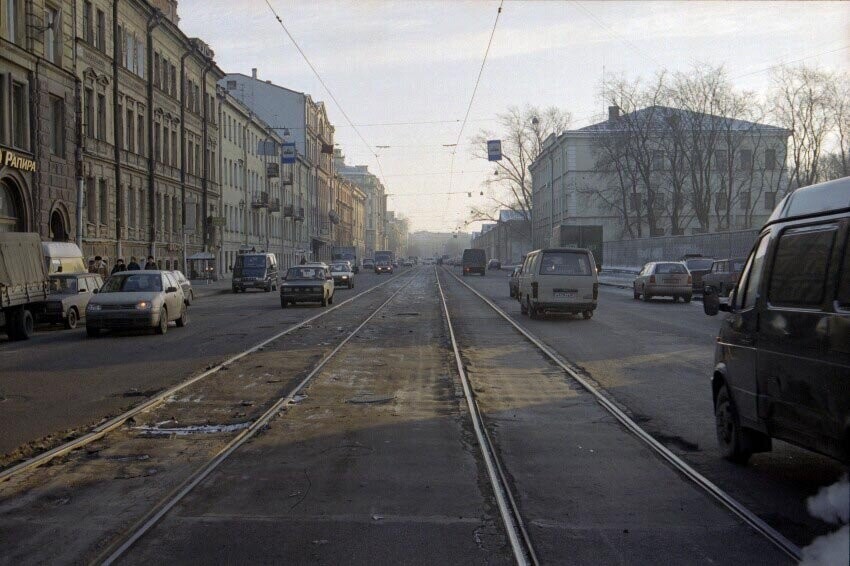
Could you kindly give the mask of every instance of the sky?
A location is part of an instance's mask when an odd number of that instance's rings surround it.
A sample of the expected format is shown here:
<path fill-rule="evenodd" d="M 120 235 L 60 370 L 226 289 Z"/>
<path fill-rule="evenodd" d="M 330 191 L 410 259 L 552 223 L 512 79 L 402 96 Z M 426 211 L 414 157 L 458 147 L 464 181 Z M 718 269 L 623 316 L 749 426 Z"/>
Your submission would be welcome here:
<path fill-rule="evenodd" d="M 217 64 L 226 72 L 250 73 L 256 66 L 260 78 L 326 101 L 329 116 L 336 129 L 335 139 L 350 164 L 365 164 L 383 180 L 389 194 L 387 207 L 410 218 L 413 230 L 474 230 L 479 224 L 469 224 L 470 208 L 490 203 L 482 183 L 495 170 L 491 163 L 471 157 L 470 139 L 480 130 L 494 131 L 496 116 L 510 106 L 556 106 L 573 114 L 572 127 L 581 127 L 603 119 L 605 106 L 599 92 L 602 76 L 651 77 L 660 70 L 685 71 L 698 62 L 725 66 L 736 87 L 763 93 L 769 90 L 772 66 L 804 59 L 805 63 L 837 71 L 850 69 L 850 2 L 701 2 L 505 1 L 467 123 L 460 132 L 497 12 L 499 1 L 268 0 L 342 107 L 337 106 L 278 23 L 265 0 L 180 0 L 178 10 L 184 32 L 207 42 L 215 52 Z M 452 150 L 461 134 L 452 166 Z"/>

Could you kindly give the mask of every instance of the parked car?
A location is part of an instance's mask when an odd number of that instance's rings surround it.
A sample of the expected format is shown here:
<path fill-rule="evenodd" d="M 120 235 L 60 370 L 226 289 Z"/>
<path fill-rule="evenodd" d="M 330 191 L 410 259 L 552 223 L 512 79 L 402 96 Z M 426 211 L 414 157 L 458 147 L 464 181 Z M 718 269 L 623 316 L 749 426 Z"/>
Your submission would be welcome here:
<path fill-rule="evenodd" d="M 170 271 L 144 270 L 139 271 L 119 272 L 110 276 L 88 303 L 86 311 L 86 330 L 90 337 L 98 336 L 103 329 L 121 329 L 154 328 L 158 334 L 166 334 L 169 321 L 175 321 L 179 328 L 188 325 L 188 306 L 185 302 L 183 291 Z"/>
<path fill-rule="evenodd" d="M 354 279 L 355 275 L 352 268 L 348 262 L 337 262 L 332 264 L 330 270 L 335 286 L 345 286 L 351 290 L 354 286 Z"/>
<path fill-rule="evenodd" d="M 56 324 L 62 324 L 69 329 L 74 329 L 85 317 L 87 304 L 104 282 L 98 274 L 82 273 L 55 273 L 49 277 L 50 289 L 47 299 L 36 312 L 36 319 L 40 322 Z"/>
<path fill-rule="evenodd" d="M 706 313 L 730 312 L 721 324 L 716 346 L 712 386 L 718 442 L 722 456 L 734 462 L 745 464 L 753 453 L 771 450 L 774 437 L 826 455 L 850 464 L 850 279 L 850 177 L 797 189 L 781 201 L 762 229 L 728 303 L 712 293 L 704 297 Z"/>
<path fill-rule="evenodd" d="M 680 262 L 651 262 L 646 264 L 633 283 L 633 295 L 636 300 L 642 297 L 644 301 L 650 301 L 653 297 L 664 296 L 671 296 L 675 302 L 682 298 L 687 303 L 691 302 L 693 293 L 692 278 L 685 264 Z"/>
<path fill-rule="evenodd" d="M 290 304 L 309 302 L 319 302 L 323 307 L 333 303 L 334 293 L 334 279 L 327 267 L 320 264 L 302 265 L 289 268 L 280 287 L 280 302 L 281 308 L 285 308 Z"/>
<path fill-rule="evenodd" d="M 232 283 L 232 292 L 236 293 L 251 288 L 261 289 L 267 292 L 278 289 L 278 262 L 274 253 L 255 253 L 251 252 L 237 254 L 233 270 Z"/>
<path fill-rule="evenodd" d="M 521 266 L 515 266 L 512 271 L 510 275 L 509 282 L 509 296 L 512 298 L 516 298 L 518 294 L 519 277 L 521 273 Z"/>
<path fill-rule="evenodd" d="M 692 281 L 692 293 L 703 293 L 703 277 L 711 271 L 715 259 L 693 254 L 687 254 L 680 260 L 684 263 L 691 275 Z"/>
<path fill-rule="evenodd" d="M 589 250 L 581 248 L 553 248 L 533 251 L 528 254 L 519 274 L 518 292 L 517 296 L 522 314 L 527 314 L 532 318 L 539 318 L 547 312 L 581 313 L 585 319 L 591 319 L 597 306 L 599 284 L 595 259 Z"/>
<path fill-rule="evenodd" d="M 486 253 L 483 249 L 465 249 L 462 258 L 462 274 L 465 276 L 475 273 L 477 273 L 483 276 L 486 275 L 486 268 L 487 264 Z"/>
<path fill-rule="evenodd" d="M 715 260 L 709 273 L 703 276 L 702 280 L 704 294 L 713 292 L 723 297 L 728 297 L 737 282 L 747 258 L 735 258 L 733 259 Z"/>
<path fill-rule="evenodd" d="M 370 258 L 366 258 L 365 260 L 364 258 L 362 265 L 363 269 L 375 270 L 375 263 L 374 259 Z"/>
<path fill-rule="evenodd" d="M 194 293 L 191 282 L 188 279 L 181 271 L 177 270 L 178 271 L 171 271 L 171 272 L 175 279 L 179 284 L 182 290 L 184 295 L 184 299 L 187 305 L 191 305 L 194 300 Z"/>
<path fill-rule="evenodd" d="M 493 270 L 501 270 L 501 261 L 497 259 L 491 259 L 488 263 L 487 268 Z"/>
<path fill-rule="evenodd" d="M 393 274 L 394 270 L 393 266 L 390 262 L 386 261 L 380 261 L 375 264 L 374 270 L 376 274 L 386 273 Z"/>
<path fill-rule="evenodd" d="M 413 260 L 409 259 L 403 261 L 403 267 L 413 267 L 414 263 Z"/>

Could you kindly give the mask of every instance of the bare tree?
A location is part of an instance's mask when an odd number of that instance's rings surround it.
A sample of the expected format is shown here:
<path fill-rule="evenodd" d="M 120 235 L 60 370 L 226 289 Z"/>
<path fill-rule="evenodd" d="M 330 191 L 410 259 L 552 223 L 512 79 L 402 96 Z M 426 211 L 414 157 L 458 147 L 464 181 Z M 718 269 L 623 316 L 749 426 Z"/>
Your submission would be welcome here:
<path fill-rule="evenodd" d="M 850 176 L 850 73 L 845 73 L 837 75 L 830 86 L 830 96 L 831 112 L 834 123 L 834 131 L 835 151 L 828 155 L 825 163 L 824 180 Z"/>
<path fill-rule="evenodd" d="M 558 135 L 570 127 L 571 113 L 555 107 L 541 108 L 530 106 L 522 108 L 512 106 L 498 116 L 499 126 L 497 130 L 481 130 L 471 140 L 473 157 L 487 160 L 487 139 L 502 139 L 502 160 L 493 162 L 495 174 L 484 180 L 488 200 L 487 205 L 471 209 L 471 220 L 499 221 L 498 210 L 503 209 L 514 211 L 523 218 L 526 226 L 531 226 L 532 192 L 532 183 L 529 167 L 542 151 L 543 143 L 549 135 Z"/>
<path fill-rule="evenodd" d="M 828 137 L 834 127 L 833 86 L 835 79 L 832 73 L 802 65 L 793 67 L 779 67 L 773 75 L 772 108 L 772 116 L 777 123 L 791 131 L 787 160 L 788 174 L 786 192 L 818 182 L 821 176 L 821 162 Z"/>

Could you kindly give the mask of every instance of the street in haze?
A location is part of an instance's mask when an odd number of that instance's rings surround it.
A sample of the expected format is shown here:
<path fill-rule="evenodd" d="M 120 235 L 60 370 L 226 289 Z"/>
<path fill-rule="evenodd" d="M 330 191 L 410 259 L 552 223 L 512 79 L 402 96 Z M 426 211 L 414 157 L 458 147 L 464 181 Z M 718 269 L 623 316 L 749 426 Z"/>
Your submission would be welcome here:
<path fill-rule="evenodd" d="M 518 2 L 227 0 L 0 0 L 0 564 L 486 564 L 850 566 L 850 58 L 850 4 L 838 2 L 582 1 Z"/>

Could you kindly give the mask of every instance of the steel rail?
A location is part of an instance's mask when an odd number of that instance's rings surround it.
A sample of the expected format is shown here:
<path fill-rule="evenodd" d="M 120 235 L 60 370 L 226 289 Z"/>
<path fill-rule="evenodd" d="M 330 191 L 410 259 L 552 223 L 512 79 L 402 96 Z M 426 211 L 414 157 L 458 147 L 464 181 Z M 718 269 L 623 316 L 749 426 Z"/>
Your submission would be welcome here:
<path fill-rule="evenodd" d="M 802 552 L 800 548 L 731 496 L 692 467 L 643 429 L 595 386 L 563 361 L 558 354 L 552 351 L 545 343 L 512 319 L 507 313 L 489 299 L 454 274 L 444 268 L 445 271 L 484 302 L 572 378 L 576 380 L 583 388 L 593 395 L 600 404 L 626 428 L 651 448 L 678 471 L 711 496 L 749 526 L 767 539 L 789 557 L 798 562 L 802 559 Z"/>
<path fill-rule="evenodd" d="M 127 535 L 112 543 L 101 555 L 104 559 L 98 559 L 94 562 L 107 566 L 112 564 L 122 556 L 155 525 L 177 504 L 241 446 L 265 427 L 273 417 L 292 403 L 294 398 L 349 341 L 370 321 L 403 290 L 415 279 L 411 278 L 395 291 L 349 334 L 329 353 L 286 395 L 278 399 L 275 403 L 247 428 L 242 431 L 176 488 L 132 527 L 127 530 Z"/>
<path fill-rule="evenodd" d="M 148 399 L 144 402 L 94 427 L 88 432 L 77 438 L 10 467 L 0 471 L 0 484 L 20 474 L 45 464 L 50 461 L 96 441 L 120 427 L 129 419 L 145 411 L 160 405 L 177 392 L 227 367 L 238 360 L 259 350 L 276 340 L 299 329 L 357 299 L 396 280 L 409 271 L 394 276 L 331 307 L 324 309 L 319 313 L 289 327 L 195 376 L 189 378 Z"/>
<path fill-rule="evenodd" d="M 440 280 L 439 273 L 435 265 L 435 275 L 454 356 L 474 430 L 501 516 L 517 564 L 522 566 L 539 564 L 532 544 L 517 505 L 511 493 L 510 486 L 486 428 L 462 361 L 446 299 Z"/>

